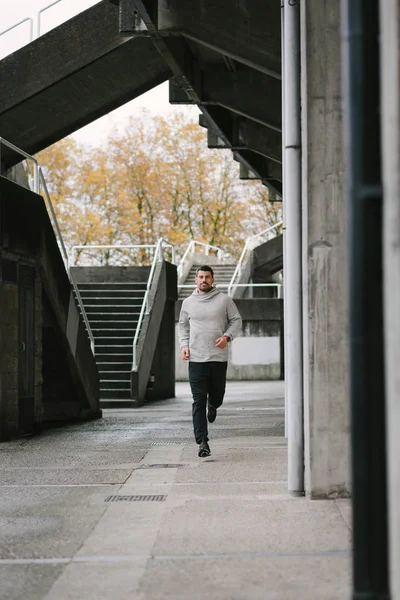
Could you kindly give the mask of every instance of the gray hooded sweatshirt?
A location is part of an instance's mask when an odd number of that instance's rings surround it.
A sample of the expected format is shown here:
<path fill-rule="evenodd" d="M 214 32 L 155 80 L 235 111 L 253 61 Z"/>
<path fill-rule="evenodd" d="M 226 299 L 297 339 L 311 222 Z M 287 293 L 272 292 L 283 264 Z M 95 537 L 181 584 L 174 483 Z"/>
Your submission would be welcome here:
<path fill-rule="evenodd" d="M 180 348 L 189 347 L 190 353 L 190 362 L 207 362 L 211 361 L 226 362 L 228 358 L 228 348 L 220 349 L 215 346 L 216 339 L 226 334 L 232 341 L 241 329 L 242 321 L 238 309 L 230 297 L 222 293 L 216 288 L 212 288 L 207 294 L 201 294 L 196 290 L 187 298 L 183 301 L 179 321 L 179 338 Z"/>

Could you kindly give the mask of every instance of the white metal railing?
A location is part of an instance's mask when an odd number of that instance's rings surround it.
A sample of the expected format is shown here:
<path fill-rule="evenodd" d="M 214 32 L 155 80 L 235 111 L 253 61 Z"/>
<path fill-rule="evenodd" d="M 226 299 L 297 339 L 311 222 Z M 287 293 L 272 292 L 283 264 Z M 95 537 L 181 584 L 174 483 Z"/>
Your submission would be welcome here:
<path fill-rule="evenodd" d="M 29 38 L 27 42 L 28 43 L 39 37 L 43 33 L 41 32 L 42 26 L 42 17 L 44 13 L 56 5 L 65 1 L 63 0 L 55 0 L 37 11 L 35 18 L 27 17 L 21 20 L 4 30 L 0 32 L 0 37 L 8 33 L 26 22 L 29 22 Z M 82 7 L 82 2 L 79 3 L 76 11 L 67 18 L 68 19 L 77 14 L 99 2 L 99 0 L 86 0 L 85 4 L 86 6 Z M 69 4 L 72 5 L 71 1 Z"/>
<path fill-rule="evenodd" d="M 251 289 L 255 288 L 268 287 L 277 289 L 277 297 L 280 298 L 282 297 L 282 293 L 283 284 L 277 283 L 246 283 L 240 284 L 240 283 L 235 285 L 235 289 L 237 287 L 249 288 Z M 228 289 L 227 294 L 231 297 L 232 291 L 230 288 L 230 284 L 216 284 L 215 287 L 219 289 Z M 197 288 L 195 284 L 178 284 L 178 290 L 183 289 L 189 289 L 189 288 L 193 289 Z"/>
<path fill-rule="evenodd" d="M 253 246 L 252 249 L 257 246 L 254 246 L 253 245 L 255 241 L 264 236 L 275 230 L 279 226 L 283 225 L 283 220 L 255 235 L 248 237 L 246 241 L 239 260 L 237 264 L 228 287 L 228 295 L 232 296 L 232 288 L 248 286 L 251 284 L 243 284 L 235 283 L 236 278 L 240 278 L 242 274 L 242 270 L 243 266 L 247 253 L 251 246 Z M 274 285 L 281 285 L 279 284 L 271 284 Z M 254 286 L 258 284 L 252 284 Z"/>
<path fill-rule="evenodd" d="M 149 275 L 138 321 L 133 342 L 133 348 L 132 371 L 137 371 L 138 367 L 137 360 L 137 348 L 140 332 L 145 315 L 150 314 L 152 306 L 150 306 L 149 297 L 157 263 L 158 262 L 162 261 L 162 256 L 163 246 L 175 248 L 171 243 L 161 237 L 157 242 L 155 251 Z"/>
<path fill-rule="evenodd" d="M 125 245 L 121 244 L 105 245 L 75 245 L 71 247 L 69 255 L 69 264 L 74 265 L 76 258 L 76 251 L 79 250 L 83 251 L 104 250 L 118 251 L 125 250 L 149 250 L 157 254 L 158 243 L 156 244 L 136 244 Z M 165 244 L 165 247 L 171 247 L 172 260 L 171 258 L 172 265 L 176 263 L 176 252 L 175 248 L 173 244 L 164 240 Z M 134 263 L 137 264 L 137 261 Z"/>
<path fill-rule="evenodd" d="M 94 339 L 83 303 L 79 291 L 72 274 L 69 268 L 68 255 L 62 236 L 51 199 L 42 170 L 36 159 L 5 139 L 0 137 L 0 165 L 1 163 L 1 152 L 2 146 L 6 146 L 14 152 L 22 156 L 33 163 L 33 174 L 31 178 L 28 174 L 28 183 L 33 192 L 39 194 L 43 191 L 46 206 L 64 262 L 69 279 L 75 293 L 80 310 L 88 333 L 93 354 L 95 353 Z M 27 170 L 30 174 L 30 169 Z"/>
<path fill-rule="evenodd" d="M 182 276 L 186 262 L 187 262 L 191 254 L 195 252 L 196 245 L 203 249 L 206 256 L 210 255 L 210 250 L 216 251 L 216 255 L 219 261 L 223 256 L 228 255 L 228 254 L 218 247 L 210 244 L 195 240 L 191 240 L 187 247 L 178 267 L 178 278 Z"/>
<path fill-rule="evenodd" d="M 0 37 L 8 33 L 27 22 L 29 22 L 29 42 L 33 40 L 34 32 L 34 22 L 32 17 L 26 17 L 1 32 L 0 33 Z"/>

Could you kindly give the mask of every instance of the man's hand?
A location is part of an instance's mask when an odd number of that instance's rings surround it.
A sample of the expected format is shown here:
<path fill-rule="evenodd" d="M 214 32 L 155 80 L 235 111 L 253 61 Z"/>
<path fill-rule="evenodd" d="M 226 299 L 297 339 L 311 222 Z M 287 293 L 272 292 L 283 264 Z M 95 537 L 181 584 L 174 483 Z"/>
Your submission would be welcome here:
<path fill-rule="evenodd" d="M 185 347 L 181 349 L 181 358 L 184 360 L 189 360 L 190 358 L 190 352 L 188 347 Z"/>
<path fill-rule="evenodd" d="M 215 346 L 221 349 L 224 349 L 227 345 L 228 342 L 226 337 L 225 336 L 221 336 L 223 337 L 218 338 L 215 343 Z"/>

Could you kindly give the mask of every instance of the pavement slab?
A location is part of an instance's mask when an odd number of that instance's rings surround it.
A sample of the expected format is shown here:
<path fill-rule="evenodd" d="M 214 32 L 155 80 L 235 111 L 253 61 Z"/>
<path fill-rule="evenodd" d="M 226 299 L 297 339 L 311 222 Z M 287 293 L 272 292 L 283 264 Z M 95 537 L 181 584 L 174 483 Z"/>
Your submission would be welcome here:
<path fill-rule="evenodd" d="M 64 565 L 47 565 L 37 564 L 23 565 L 15 564 L 13 565 L 0 565 L 0 600 L 42 600 L 55 582 L 59 578 L 63 571 Z"/>
<path fill-rule="evenodd" d="M 217 600 L 297 600 L 301 599 L 324 600 L 342 600 L 349 597 L 350 576 L 349 571 L 349 561 L 347 556 L 267 556 L 261 557 L 255 555 L 246 557 L 211 557 L 207 559 L 190 560 L 186 559 L 153 560 L 149 564 L 139 590 L 139 597 L 154 600 L 203 600 L 205 597 Z"/>
<path fill-rule="evenodd" d="M 351 506 L 348 500 L 315 501 L 291 497 L 287 491 L 287 445 L 284 435 L 284 382 L 228 382 L 226 398 L 215 423 L 209 427 L 212 455 L 206 459 L 199 459 L 192 432 L 190 391 L 187 383 L 177 383 L 176 398 L 148 404 L 139 409 L 105 410 L 103 419 L 49 430 L 38 436 L 0 444 L 0 600 L 205 600 L 298 600 L 338 600 L 350 595 L 350 544 Z"/>

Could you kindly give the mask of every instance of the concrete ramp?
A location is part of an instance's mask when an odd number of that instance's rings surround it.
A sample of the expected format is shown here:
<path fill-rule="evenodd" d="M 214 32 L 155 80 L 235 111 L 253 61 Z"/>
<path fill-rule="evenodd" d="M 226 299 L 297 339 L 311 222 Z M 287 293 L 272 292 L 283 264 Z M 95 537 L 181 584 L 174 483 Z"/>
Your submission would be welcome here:
<path fill-rule="evenodd" d="M 0 61 L 0 80 L 8 83 L 0 88 L 0 132 L 3 137 L 30 154 L 34 154 L 167 80 L 170 75 L 170 70 L 150 39 L 143 37 L 138 38 L 124 37 L 119 34 L 117 6 L 106 0 L 85 11 Z M 20 160 L 19 156 L 11 153 L 1 158 L 9 165 Z"/>
<path fill-rule="evenodd" d="M 281 234 L 272 239 L 256 247 L 253 252 L 254 259 L 253 276 L 254 281 L 268 281 L 272 275 L 283 268 L 283 235 Z"/>

